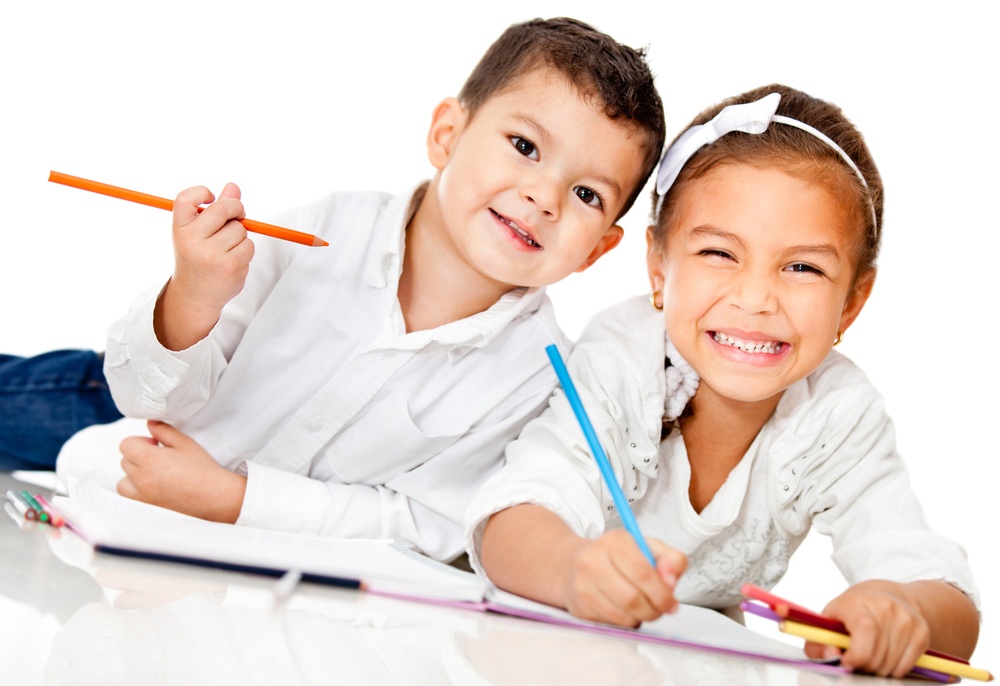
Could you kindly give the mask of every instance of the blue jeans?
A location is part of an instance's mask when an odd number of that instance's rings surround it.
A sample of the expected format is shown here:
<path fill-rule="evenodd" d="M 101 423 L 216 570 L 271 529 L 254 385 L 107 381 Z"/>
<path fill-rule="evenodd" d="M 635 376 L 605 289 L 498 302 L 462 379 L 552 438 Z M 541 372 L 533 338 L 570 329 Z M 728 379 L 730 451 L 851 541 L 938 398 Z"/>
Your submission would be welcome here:
<path fill-rule="evenodd" d="M 0 354 L 0 471 L 54 469 L 57 456 L 64 442 L 79 430 L 92 425 L 109 423 L 122 417 L 114 404 L 103 373 L 103 355 L 90 350 L 57 350 L 26 358 Z"/>

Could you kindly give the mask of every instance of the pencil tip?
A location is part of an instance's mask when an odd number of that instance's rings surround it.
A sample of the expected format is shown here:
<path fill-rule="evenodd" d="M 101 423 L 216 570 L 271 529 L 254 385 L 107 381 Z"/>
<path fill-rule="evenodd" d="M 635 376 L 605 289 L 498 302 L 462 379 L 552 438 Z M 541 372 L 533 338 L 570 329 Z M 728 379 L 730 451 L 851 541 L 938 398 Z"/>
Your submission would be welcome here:
<path fill-rule="evenodd" d="M 312 242 L 313 247 L 320 247 L 329 246 L 328 242 L 318 237 L 314 237 Z"/>

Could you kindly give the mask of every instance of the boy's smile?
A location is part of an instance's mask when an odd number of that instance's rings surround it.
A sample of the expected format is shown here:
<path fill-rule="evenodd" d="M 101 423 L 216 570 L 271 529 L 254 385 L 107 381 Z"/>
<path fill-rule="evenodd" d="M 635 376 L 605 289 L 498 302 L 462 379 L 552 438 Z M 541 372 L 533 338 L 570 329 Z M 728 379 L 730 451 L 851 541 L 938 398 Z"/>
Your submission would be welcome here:
<path fill-rule="evenodd" d="M 699 393 L 704 391 L 742 402 L 758 402 L 775 396 L 816 369 L 828 353 L 836 337 L 850 325 L 868 295 L 853 290 L 856 220 L 828 186 L 793 176 L 777 168 L 761 168 L 740 164 L 723 164 L 678 188 L 679 195 L 670 216 L 664 254 L 652 247 L 650 255 L 650 277 L 664 284 L 664 310 L 668 333 L 680 353 L 702 377 Z"/>
<path fill-rule="evenodd" d="M 529 71 L 483 103 L 471 118 L 458 102 L 449 98 L 437 108 L 428 139 L 431 160 L 439 170 L 408 231 L 407 250 L 414 249 L 414 260 L 432 254 L 435 264 L 461 276 L 468 289 L 480 289 L 489 305 L 512 287 L 549 285 L 588 266 L 619 242 L 622 232 L 614 223 L 642 176 L 644 160 L 643 136 L 605 115 L 599 102 L 577 90 L 562 74 L 545 66 Z"/>

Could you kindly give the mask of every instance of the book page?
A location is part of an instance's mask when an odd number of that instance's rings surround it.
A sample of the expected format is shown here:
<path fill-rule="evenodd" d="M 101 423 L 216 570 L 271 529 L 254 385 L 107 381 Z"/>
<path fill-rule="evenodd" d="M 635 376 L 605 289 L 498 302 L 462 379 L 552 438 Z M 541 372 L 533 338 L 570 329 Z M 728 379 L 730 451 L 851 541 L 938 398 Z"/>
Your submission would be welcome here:
<path fill-rule="evenodd" d="M 787 643 L 762 635 L 711 609 L 682 604 L 676 613 L 663 616 L 652 622 L 645 622 L 638 630 L 583 620 L 572 615 L 567 611 L 521 597 L 492 587 L 489 592 L 488 610 L 569 626 L 574 626 L 599 632 L 646 640 L 675 644 L 684 644 L 782 660 L 803 661 L 808 660 L 802 650 Z"/>
<path fill-rule="evenodd" d="M 69 498 L 57 497 L 57 506 L 77 533 L 98 550 L 112 548 L 124 553 L 166 555 L 219 564 L 237 564 L 279 571 L 297 570 L 301 573 L 358 580 L 374 589 L 383 584 L 398 592 L 427 593 L 432 596 L 460 600 L 481 601 L 486 584 L 473 575 L 424 557 L 391 540 L 373 539 L 335 539 L 206 521 L 123 497 L 90 479 L 82 478 L 75 485 Z"/>

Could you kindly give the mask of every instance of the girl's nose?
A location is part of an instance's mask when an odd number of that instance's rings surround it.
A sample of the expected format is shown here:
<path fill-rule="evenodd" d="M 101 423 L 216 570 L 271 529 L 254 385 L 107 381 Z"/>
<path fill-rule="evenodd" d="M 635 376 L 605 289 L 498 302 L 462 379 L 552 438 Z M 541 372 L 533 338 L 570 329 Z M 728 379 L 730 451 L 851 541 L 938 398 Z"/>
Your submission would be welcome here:
<path fill-rule="evenodd" d="M 751 270 L 744 270 L 737 278 L 731 295 L 733 304 L 749 314 L 769 314 L 777 311 L 777 289 L 773 279 L 764 274 L 756 273 Z"/>

